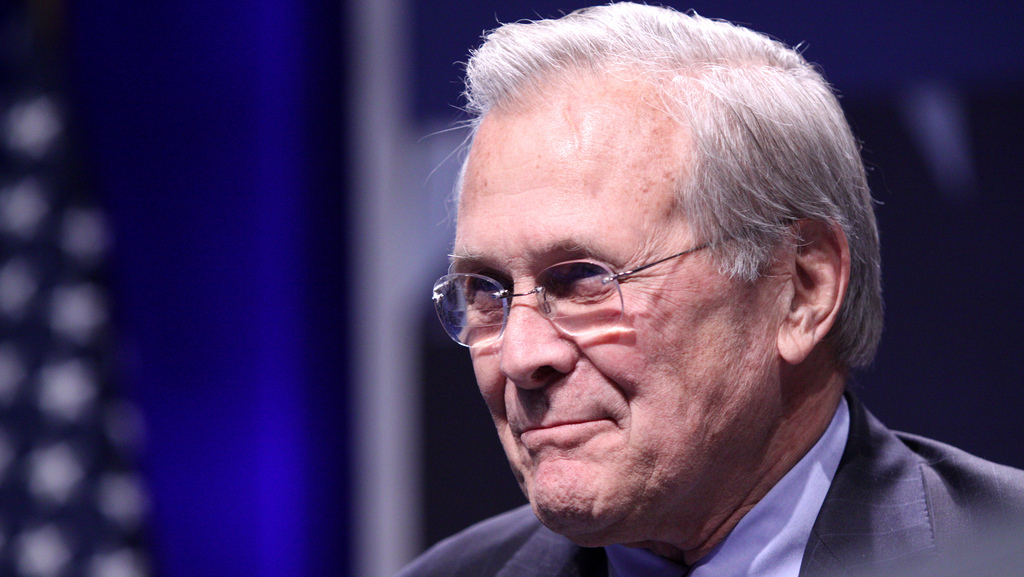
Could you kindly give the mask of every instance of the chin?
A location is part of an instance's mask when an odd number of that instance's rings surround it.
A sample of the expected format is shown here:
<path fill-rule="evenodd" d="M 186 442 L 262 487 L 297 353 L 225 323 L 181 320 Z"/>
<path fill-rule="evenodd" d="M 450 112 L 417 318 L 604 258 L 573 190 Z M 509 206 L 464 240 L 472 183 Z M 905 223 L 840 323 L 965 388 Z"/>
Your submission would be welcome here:
<path fill-rule="evenodd" d="M 629 508 L 625 502 L 615 498 L 615 491 L 603 491 L 593 474 L 581 474 L 577 471 L 563 471 L 561 475 L 537 475 L 528 484 L 527 494 L 534 512 L 540 521 L 552 531 L 568 538 L 578 545 L 589 547 L 601 546 L 623 541 L 618 533 Z"/>
<path fill-rule="evenodd" d="M 598 547 L 608 545 L 617 542 L 611 539 L 610 532 L 598 519 L 581 515 L 566 515 L 564 511 L 554 513 L 548 510 L 539 510 L 535 505 L 534 510 L 542 524 L 552 531 L 567 538 L 579 546 L 588 547 Z"/>

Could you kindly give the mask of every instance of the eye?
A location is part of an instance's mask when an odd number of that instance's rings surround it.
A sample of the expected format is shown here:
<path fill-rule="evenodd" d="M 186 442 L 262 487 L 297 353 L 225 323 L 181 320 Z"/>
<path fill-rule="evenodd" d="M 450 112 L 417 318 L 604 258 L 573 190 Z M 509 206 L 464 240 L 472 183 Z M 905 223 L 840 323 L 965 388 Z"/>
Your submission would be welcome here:
<path fill-rule="evenodd" d="M 500 306 L 500 295 L 504 289 L 498 282 L 491 278 L 479 275 L 459 275 L 458 284 L 458 289 L 467 306 L 480 307 L 487 307 Z"/>
<path fill-rule="evenodd" d="M 440 278 L 434 287 L 433 299 L 438 316 L 449 335 L 458 342 L 467 346 L 472 346 L 493 340 L 499 336 L 504 325 L 506 301 L 502 295 L 504 289 L 493 279 L 479 274 L 455 273 Z"/>
<path fill-rule="evenodd" d="M 555 265 L 544 270 L 537 278 L 538 285 L 542 287 L 549 298 L 560 299 L 588 299 L 607 293 L 609 289 L 607 279 L 612 275 L 607 268 L 597 263 L 588 261 L 572 261 Z"/>

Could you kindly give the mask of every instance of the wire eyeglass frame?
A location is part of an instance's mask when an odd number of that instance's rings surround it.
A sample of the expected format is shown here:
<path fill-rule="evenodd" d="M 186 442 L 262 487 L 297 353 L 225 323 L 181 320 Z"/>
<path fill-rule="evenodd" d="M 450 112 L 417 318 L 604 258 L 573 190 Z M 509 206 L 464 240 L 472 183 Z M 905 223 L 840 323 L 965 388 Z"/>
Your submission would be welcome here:
<path fill-rule="evenodd" d="M 548 267 L 536 276 L 537 286 L 526 292 L 514 293 L 513 289 L 488 276 L 472 273 L 455 273 L 443 276 L 434 283 L 433 299 L 440 322 L 450 337 L 459 344 L 468 347 L 482 346 L 498 341 L 504 333 L 513 298 L 536 295 L 538 311 L 560 330 L 569 335 L 575 336 L 609 329 L 617 325 L 624 312 L 620 281 L 649 268 L 709 247 L 711 243 L 706 243 L 626 271 L 614 272 L 604 263 L 587 259 L 564 261 Z M 486 299 L 479 307 L 472 306 L 480 299 Z M 496 315 L 501 310 L 500 322 Z M 611 283 L 613 290 L 606 288 Z"/>

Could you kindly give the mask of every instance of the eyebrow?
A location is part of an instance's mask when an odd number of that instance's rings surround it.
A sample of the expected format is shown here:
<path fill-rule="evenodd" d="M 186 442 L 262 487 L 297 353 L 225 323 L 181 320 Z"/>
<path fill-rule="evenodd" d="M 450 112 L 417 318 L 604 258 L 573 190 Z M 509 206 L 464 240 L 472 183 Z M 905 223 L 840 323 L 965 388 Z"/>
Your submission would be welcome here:
<path fill-rule="evenodd" d="M 573 239 L 565 239 L 553 242 L 531 249 L 525 257 L 539 266 L 548 266 L 565 260 L 586 259 L 604 262 L 608 262 L 607 257 L 600 254 L 586 244 Z M 454 272 L 478 270 L 488 268 L 496 268 L 500 270 L 502 266 L 495 264 L 497 260 L 484 252 L 469 249 L 449 254 L 450 270 Z"/>
<path fill-rule="evenodd" d="M 473 254 L 453 254 L 449 254 L 449 272 L 465 272 L 487 268 L 488 259 L 482 256 Z"/>

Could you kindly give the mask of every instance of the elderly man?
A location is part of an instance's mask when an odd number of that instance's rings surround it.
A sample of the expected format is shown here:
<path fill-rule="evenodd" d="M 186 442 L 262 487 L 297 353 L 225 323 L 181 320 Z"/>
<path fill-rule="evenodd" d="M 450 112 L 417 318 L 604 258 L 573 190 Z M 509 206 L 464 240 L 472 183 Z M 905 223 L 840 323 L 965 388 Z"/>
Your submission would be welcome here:
<path fill-rule="evenodd" d="M 440 544 L 408 567 L 402 575 L 473 576 L 802 576 L 891 571 L 895 563 L 934 557 L 955 546 L 964 546 L 1024 503 L 1024 473 L 985 462 L 930 440 L 894 434 L 873 418 L 845 388 L 850 370 L 870 364 L 882 329 L 878 235 L 859 150 L 838 103 L 820 74 L 794 51 L 750 30 L 665 9 L 624 3 L 582 10 L 557 20 L 506 25 L 491 33 L 467 64 L 467 93 L 475 132 L 458 188 L 457 230 L 450 273 L 435 284 L 434 302 L 447 333 L 469 349 L 481 391 L 529 507 L 498 516 Z"/>

